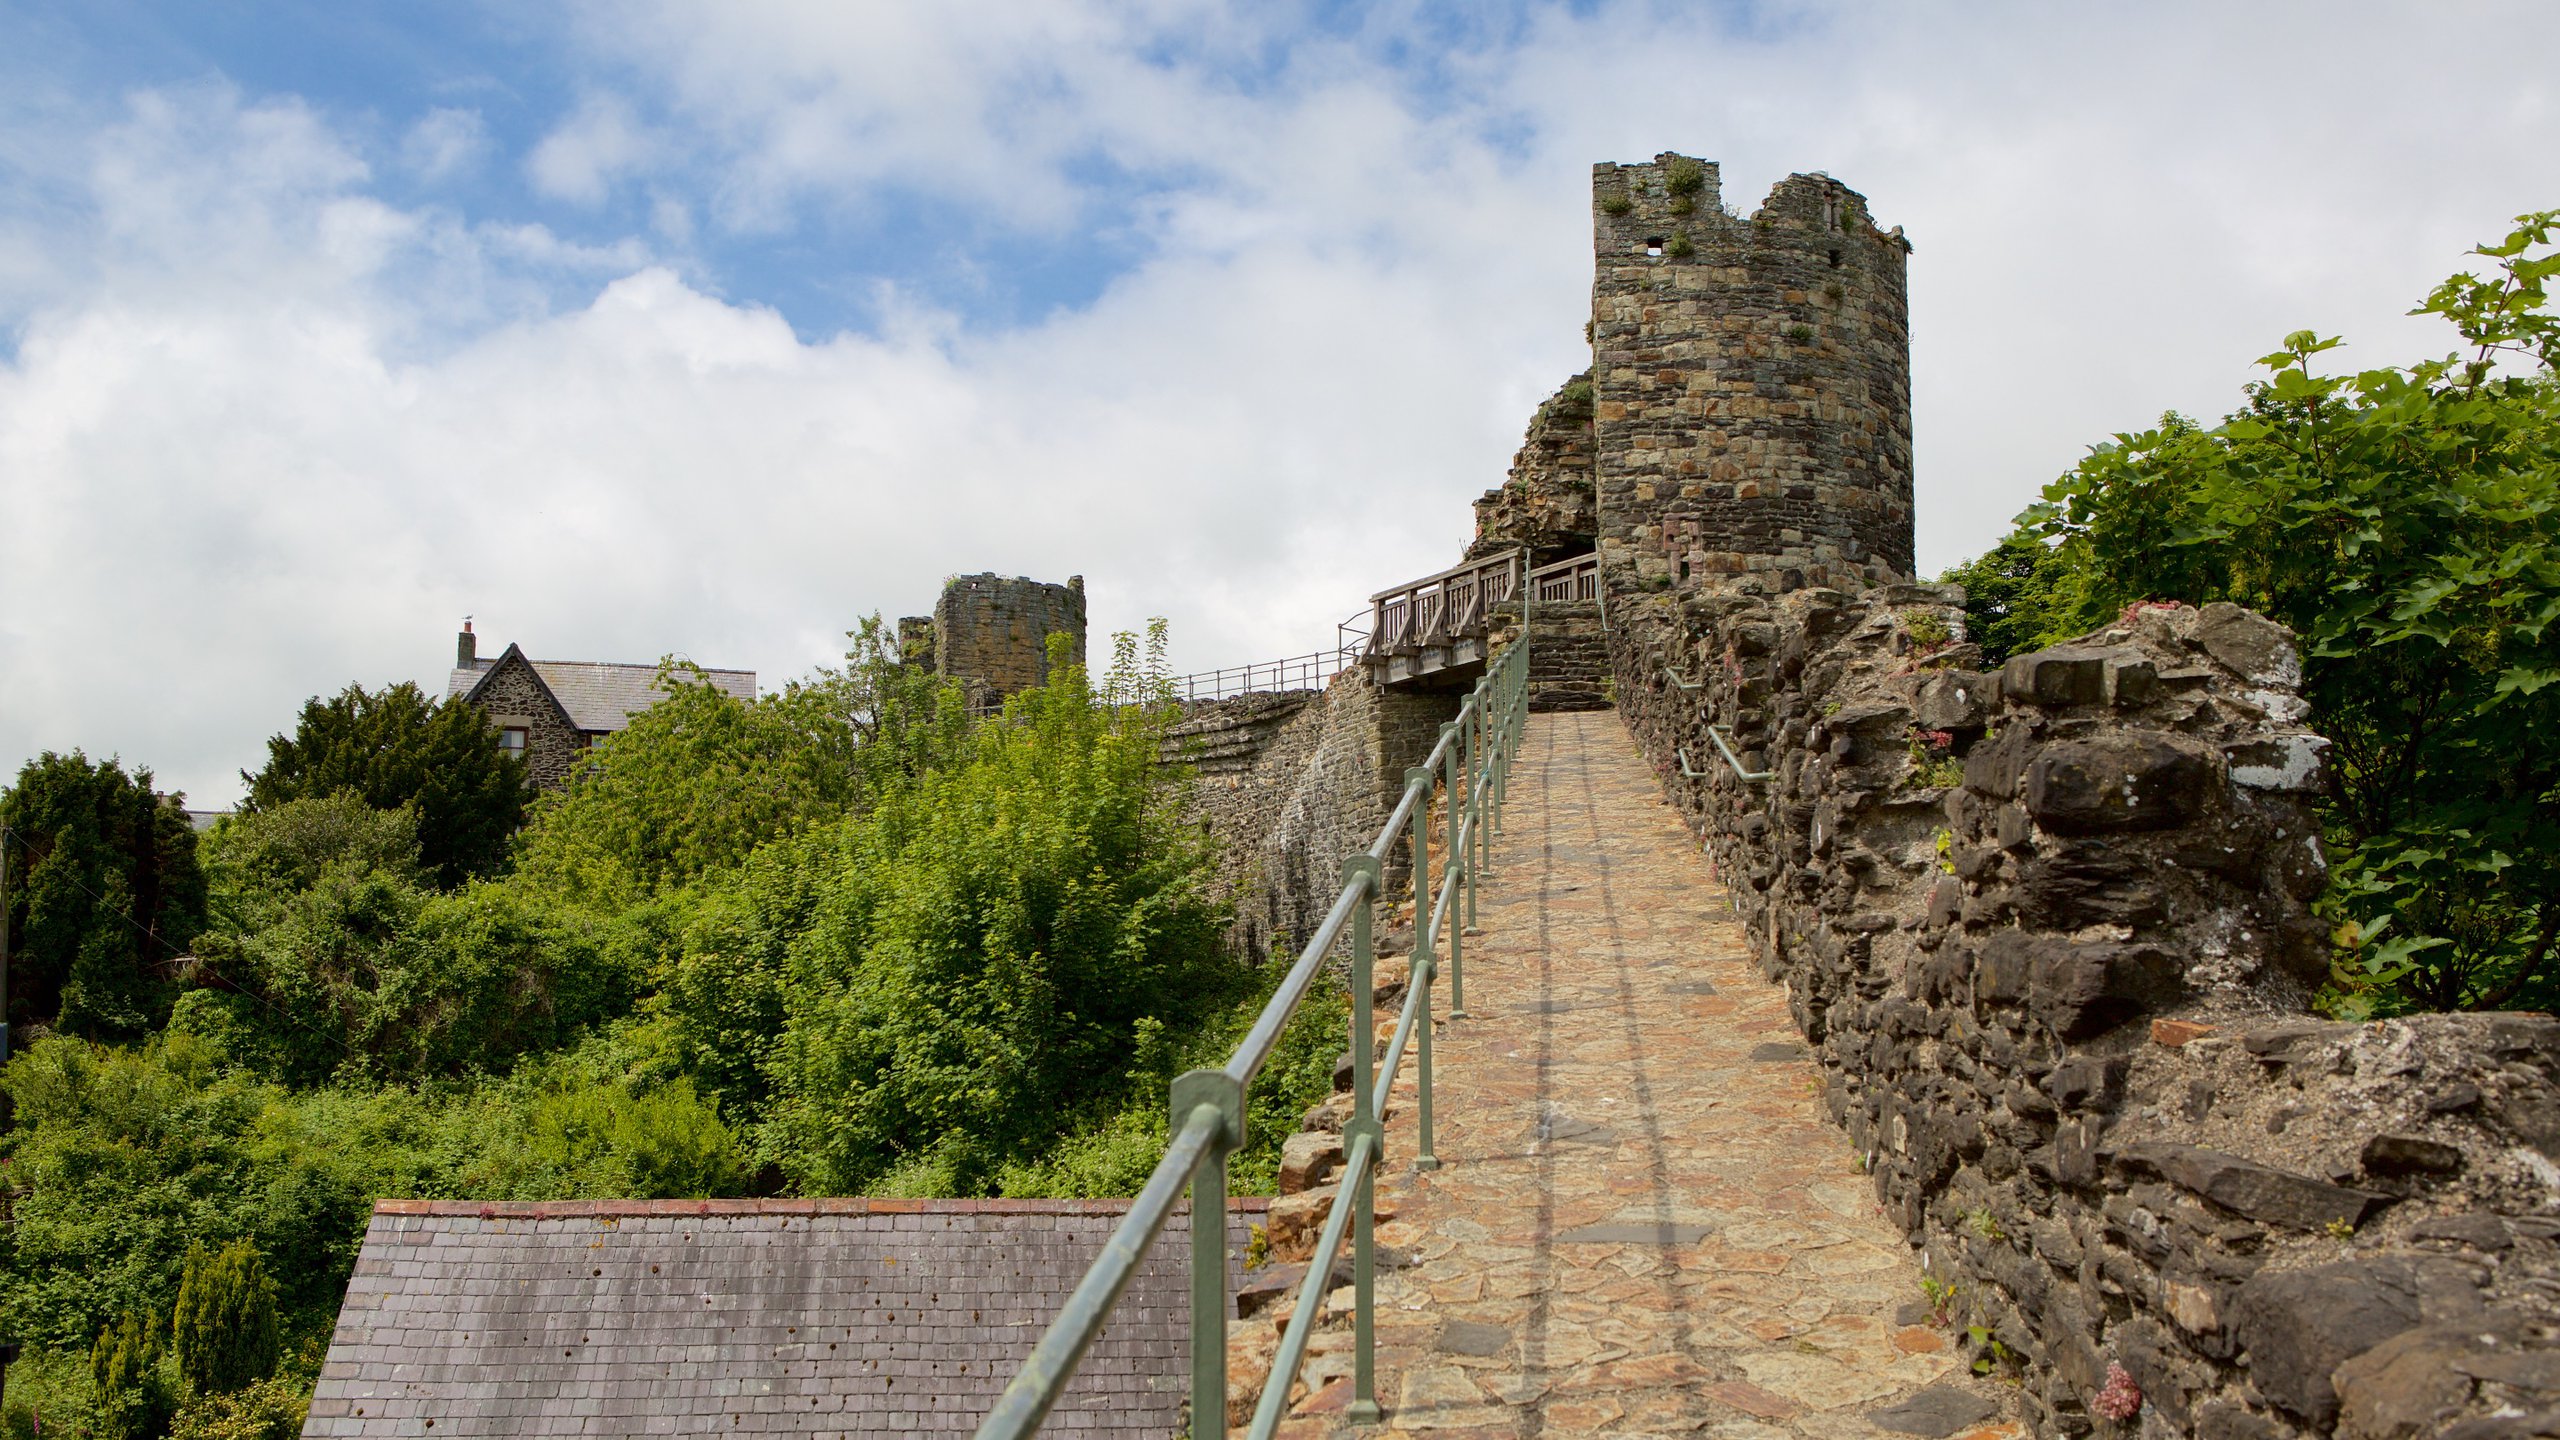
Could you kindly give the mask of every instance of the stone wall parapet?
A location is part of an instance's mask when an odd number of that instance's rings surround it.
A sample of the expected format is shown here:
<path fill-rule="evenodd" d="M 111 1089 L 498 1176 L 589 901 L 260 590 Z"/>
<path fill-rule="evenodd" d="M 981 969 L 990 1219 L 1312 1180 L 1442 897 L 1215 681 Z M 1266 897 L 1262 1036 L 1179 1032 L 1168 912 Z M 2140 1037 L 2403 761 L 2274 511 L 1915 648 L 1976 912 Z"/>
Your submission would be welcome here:
<path fill-rule="evenodd" d="M 2316 808 L 2327 744 L 2308 724 L 2291 635 L 2234 605 L 2137 607 L 2113 626 L 1991 669 L 1964 639 L 1961 589 L 1898 583 L 1847 593 L 1745 580 L 1709 591 L 1612 595 L 1610 636 L 1621 711 L 1735 899 L 1751 942 L 1828 1072 L 1824 1099 L 1869 1164 L 1878 1197 L 1944 1287 L 1930 1302 L 2021 1383 L 2040 1433 L 2184 1433 L 2224 1440 L 2526 1434 L 2560 1402 L 2560 1024 L 2538 1015 L 2434 1015 L 2349 1026 L 2309 1013 L 2331 952 L 2309 902 L 2325 884 Z M 1775 777 L 1746 783 L 1716 756 L 1708 724 L 1727 725 L 1744 765 Z"/>

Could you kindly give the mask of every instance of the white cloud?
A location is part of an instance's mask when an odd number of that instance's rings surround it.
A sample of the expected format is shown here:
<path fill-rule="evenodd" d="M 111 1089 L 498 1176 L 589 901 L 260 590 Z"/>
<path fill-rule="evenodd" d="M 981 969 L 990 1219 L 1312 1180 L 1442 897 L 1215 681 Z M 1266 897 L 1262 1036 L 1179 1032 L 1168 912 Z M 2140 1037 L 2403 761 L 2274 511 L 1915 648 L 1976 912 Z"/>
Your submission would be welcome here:
<path fill-rule="evenodd" d="M 476 169 L 490 146 L 486 125 L 477 110 L 443 107 L 429 111 L 409 128 L 401 141 L 401 158 L 406 167 L 425 181 L 436 182 L 455 178 Z"/>
<path fill-rule="evenodd" d="M 2537 130 L 2551 82 L 2428 67 L 2424 20 L 2400 9 L 2169 7 L 2105 15 L 2031 7 L 1795 7 L 1741 40 L 1684 7 L 1541 13 L 1521 43 L 1436 57 L 1446 80 L 1421 86 L 1381 58 L 1378 34 L 1286 47 L 1261 9 L 771 4 L 656 7 L 590 39 L 629 93 L 590 99 L 524 162 L 543 191 L 582 206 L 645 185 L 655 234 L 604 245 L 375 199 L 361 155 L 301 104 L 202 91 L 142 96 L 104 133 L 55 137 L 78 156 L 79 220 L 0 214 L 0 300 L 19 306 L 21 349 L 0 371 L 0 762 L 45 746 L 117 750 L 214 801 L 307 694 L 441 673 L 458 617 L 546 656 L 647 659 L 669 649 L 783 678 L 830 654 L 861 612 L 921 612 L 949 572 L 1085 573 L 1103 629 L 1171 616 L 1180 664 L 1204 667 L 1313 649 L 1374 588 L 1445 564 L 1468 537 L 1467 499 L 1498 480 L 1531 405 L 1584 360 L 1588 164 L 1675 148 L 1724 160 L 1726 198 L 1746 210 L 1789 169 L 1829 169 L 1917 242 L 1912 268 L 1922 561 L 1933 569 L 1977 548 L 2088 442 L 2170 407 L 2217 414 L 2273 338 L 2302 325 L 2351 335 L 2356 359 L 2398 358 L 2441 343 L 2398 312 L 2514 211 L 2560 200 Z M 863 275 L 824 278 L 878 294 L 875 334 L 800 340 L 785 316 L 719 298 L 654 247 L 922 190 L 1028 226 L 977 263 L 1096 210 L 1094 168 L 1149 177 L 1132 200 L 1151 250 L 1088 306 L 989 332 Z M 2547 53 L 2560 19 L 2522 6 L 2502 13 L 2511 54 Z"/>
<path fill-rule="evenodd" d="M 661 153 L 663 148 L 637 121 L 626 103 L 610 95 L 591 97 L 538 144 L 527 158 L 526 171 L 538 191 L 553 198 L 583 205 L 601 204 L 617 181 L 639 169 Z"/>

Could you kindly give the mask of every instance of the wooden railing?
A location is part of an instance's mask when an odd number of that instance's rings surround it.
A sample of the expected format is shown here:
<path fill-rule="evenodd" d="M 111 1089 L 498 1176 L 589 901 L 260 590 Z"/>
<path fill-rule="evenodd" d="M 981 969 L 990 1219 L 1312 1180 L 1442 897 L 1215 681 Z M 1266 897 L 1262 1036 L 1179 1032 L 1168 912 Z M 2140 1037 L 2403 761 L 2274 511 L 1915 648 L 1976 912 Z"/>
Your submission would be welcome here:
<path fill-rule="evenodd" d="M 1599 599 L 1599 556 L 1595 553 L 1589 553 L 1552 564 L 1530 572 L 1528 579 L 1528 594 L 1535 602 L 1569 602 Z"/>
<path fill-rule="evenodd" d="M 1481 559 L 1373 595 L 1370 656 L 1407 656 L 1469 640 L 1479 640 L 1486 634 L 1491 607 L 1517 596 L 1524 552 L 1514 551 Z"/>

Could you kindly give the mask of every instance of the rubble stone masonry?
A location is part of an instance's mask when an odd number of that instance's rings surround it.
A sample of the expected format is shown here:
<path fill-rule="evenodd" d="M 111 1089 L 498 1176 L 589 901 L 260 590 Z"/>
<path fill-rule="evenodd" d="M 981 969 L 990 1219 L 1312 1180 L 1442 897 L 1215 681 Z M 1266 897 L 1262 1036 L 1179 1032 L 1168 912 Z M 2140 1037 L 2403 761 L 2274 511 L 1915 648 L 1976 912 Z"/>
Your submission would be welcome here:
<path fill-rule="evenodd" d="M 1455 718 L 1462 697 L 1456 694 L 1410 694 L 1381 689 L 1358 667 L 1335 676 L 1325 691 L 1258 694 L 1189 704 L 1167 755 L 1198 767 L 1193 811 L 1223 846 L 1221 884 L 1237 908 L 1231 942 L 1238 953 L 1259 957 L 1276 945 L 1300 946 L 1314 933 L 1341 887 L 1341 860 L 1367 847 L 1403 791 L 1406 769 L 1428 758 L 1442 724 Z M 1407 883 L 1405 856 L 1398 847 L 1383 878 L 1391 895 Z"/>
<path fill-rule="evenodd" d="M 1611 639 L 1620 708 L 1731 892 L 1752 944 L 1827 1071 L 1827 1104 L 1867 1160 L 1878 1201 L 1923 1253 L 1943 1320 L 1968 1330 L 1983 1368 L 2016 1378 L 2040 1434 L 2193 1434 L 2209 1440 L 2460 1435 L 2475 1440 L 2553 1434 L 2560 1401 L 2560 1025 L 2541 1014 L 2426 1015 L 2353 1026 L 2308 1013 L 2329 949 L 2307 903 L 2325 884 L 2315 808 L 2325 742 L 2307 727 L 2291 635 L 2233 605 L 2142 607 L 2112 627 L 1986 671 L 1964 636 L 1959 588 L 1913 585 L 1781 593 L 1748 578 L 1707 593 L 1612 596 Z M 1746 781 L 1717 755 L 1708 724 L 1727 724 L 1743 766 L 1772 778 Z"/>

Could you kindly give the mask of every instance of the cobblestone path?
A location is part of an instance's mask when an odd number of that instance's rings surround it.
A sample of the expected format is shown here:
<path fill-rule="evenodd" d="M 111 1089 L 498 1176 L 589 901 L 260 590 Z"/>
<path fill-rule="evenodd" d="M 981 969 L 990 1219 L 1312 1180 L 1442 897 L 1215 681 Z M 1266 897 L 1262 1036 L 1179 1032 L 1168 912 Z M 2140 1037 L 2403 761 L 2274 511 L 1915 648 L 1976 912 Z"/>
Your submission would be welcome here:
<path fill-rule="evenodd" d="M 1783 990 L 1760 979 L 1719 887 L 1614 712 L 1532 716 L 1466 963 L 1468 1018 L 1445 1022 L 1436 1056 L 1439 1172 L 1416 1173 L 1410 1078 L 1391 1130 L 1379 1238 L 1413 1258 L 1380 1278 L 1380 1394 L 1388 1431 L 1483 1436 L 1718 1435 L 1737 1440 L 1911 1434 L 1991 1440 L 2017 1436 L 2001 1386 L 1972 1378 L 1950 1333 L 1923 1325 L 1920 1264 L 1879 1210 L 1847 1139 L 1821 1111 L 1818 1072 L 1791 1026 Z M 1348 1430 L 1313 1415 L 1290 1426 L 1299 1435 Z M 1309 1410 L 1339 1405 L 1347 1384 L 1313 1396 Z"/>

